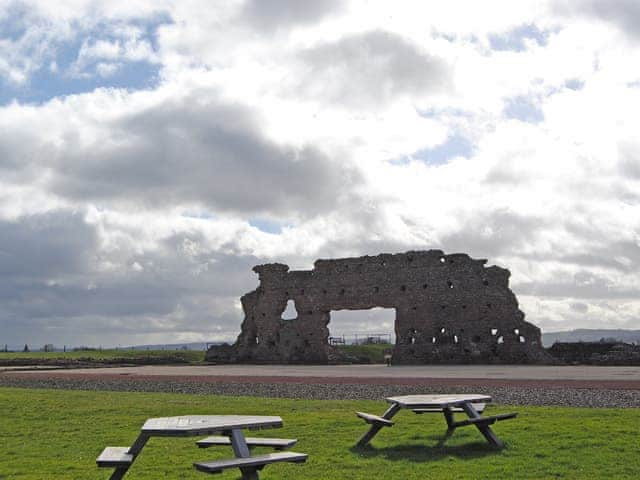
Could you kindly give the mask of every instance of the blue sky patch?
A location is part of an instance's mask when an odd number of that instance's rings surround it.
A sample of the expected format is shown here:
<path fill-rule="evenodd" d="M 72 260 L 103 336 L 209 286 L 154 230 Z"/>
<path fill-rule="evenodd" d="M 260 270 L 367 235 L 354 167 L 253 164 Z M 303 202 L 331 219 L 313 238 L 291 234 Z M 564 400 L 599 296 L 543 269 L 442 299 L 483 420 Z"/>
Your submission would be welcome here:
<path fill-rule="evenodd" d="M 249 219 L 249 224 L 254 227 L 266 233 L 275 234 L 281 234 L 284 225 L 280 223 L 275 221 L 262 218 L 255 218 L 253 219 Z"/>
<path fill-rule="evenodd" d="M 580 90 L 584 87 L 585 83 L 583 80 L 577 79 L 570 79 L 565 82 L 566 89 L 567 88 L 573 90 Z"/>
<path fill-rule="evenodd" d="M 535 24 L 523 24 L 505 33 L 499 34 L 490 34 L 488 38 L 492 50 L 503 51 L 512 51 L 521 52 L 527 49 L 526 40 L 534 40 L 539 46 L 545 46 L 550 32 L 541 30 Z"/>
<path fill-rule="evenodd" d="M 544 119 L 544 114 L 537 104 L 536 105 L 531 97 L 525 96 L 518 96 L 506 100 L 506 104 L 504 110 L 504 115 L 508 118 L 515 119 L 529 123 L 541 123 Z"/>
<path fill-rule="evenodd" d="M 83 44 L 90 46 L 102 41 L 123 44 L 131 38 L 118 33 L 118 29 L 134 27 L 139 32 L 135 39 L 149 45 L 152 51 L 158 51 L 156 33 L 159 26 L 171 22 L 167 16 L 159 16 L 150 20 L 137 20 L 122 24 L 100 24 L 90 31 L 81 32 L 74 38 L 58 44 L 49 45 L 44 56 L 40 59 L 40 64 L 23 85 L 14 85 L 0 77 L 0 106 L 14 101 L 29 103 L 41 103 L 60 96 L 90 92 L 98 88 L 118 88 L 133 90 L 153 88 L 159 83 L 160 65 L 145 58 L 130 60 L 121 55 L 111 58 L 91 57 L 79 65 L 78 60 Z M 25 14 L 19 12 L 0 23 L 0 30 L 4 38 L 10 38 L 15 41 L 28 34 L 21 19 Z M 51 42 L 51 39 L 43 37 L 40 42 Z M 20 54 L 30 56 L 28 49 Z M 5 25 L 20 25 L 6 29 Z"/>
<path fill-rule="evenodd" d="M 430 165 L 442 165 L 447 163 L 454 158 L 459 157 L 469 158 L 473 155 L 474 149 L 473 143 L 470 140 L 459 133 L 455 133 L 448 137 L 445 142 L 434 147 L 419 150 L 408 156 L 391 160 L 391 163 L 395 165 L 402 165 L 407 163 L 411 160 L 418 160 Z"/>

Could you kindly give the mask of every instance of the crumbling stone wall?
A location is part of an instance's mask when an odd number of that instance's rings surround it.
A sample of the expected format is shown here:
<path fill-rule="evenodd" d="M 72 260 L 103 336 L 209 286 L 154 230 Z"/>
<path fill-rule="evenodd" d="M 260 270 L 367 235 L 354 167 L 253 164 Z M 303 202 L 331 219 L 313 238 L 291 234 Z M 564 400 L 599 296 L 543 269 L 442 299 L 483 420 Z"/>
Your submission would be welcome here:
<path fill-rule="evenodd" d="M 467 254 L 444 254 L 440 249 L 331 260 L 317 260 L 312 271 L 290 271 L 287 265 L 275 263 L 255 266 L 253 270 L 259 275 L 260 287 L 240 298 L 245 315 L 237 342 L 231 346 L 212 347 L 207 354 L 207 360 L 218 362 L 275 363 L 327 363 L 339 357 L 338 351 L 328 344 L 330 311 L 343 309 L 356 310 L 378 307 L 394 308 L 396 312 L 395 330 L 396 340 L 393 356 L 394 364 L 463 363 L 537 363 L 551 360 L 542 348 L 540 329 L 524 320 L 524 314 L 519 310 L 516 298 L 508 286 L 510 271 L 496 266 L 485 267 L 486 260 L 471 259 Z M 288 300 L 293 300 L 299 316 L 291 320 L 282 319 Z"/>

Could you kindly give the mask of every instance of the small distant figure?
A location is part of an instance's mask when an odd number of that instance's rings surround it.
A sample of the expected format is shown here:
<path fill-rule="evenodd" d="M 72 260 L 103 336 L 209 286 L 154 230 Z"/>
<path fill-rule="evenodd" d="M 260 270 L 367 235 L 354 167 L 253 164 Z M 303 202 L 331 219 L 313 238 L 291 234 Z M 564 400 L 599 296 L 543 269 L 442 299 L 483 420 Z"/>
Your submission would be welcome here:
<path fill-rule="evenodd" d="M 392 357 L 392 353 L 389 351 L 385 351 L 384 356 L 384 360 L 386 364 L 387 367 L 391 366 Z"/>
<path fill-rule="evenodd" d="M 27 344 L 25 344 L 23 350 L 23 352 L 29 352 L 29 348 Z"/>

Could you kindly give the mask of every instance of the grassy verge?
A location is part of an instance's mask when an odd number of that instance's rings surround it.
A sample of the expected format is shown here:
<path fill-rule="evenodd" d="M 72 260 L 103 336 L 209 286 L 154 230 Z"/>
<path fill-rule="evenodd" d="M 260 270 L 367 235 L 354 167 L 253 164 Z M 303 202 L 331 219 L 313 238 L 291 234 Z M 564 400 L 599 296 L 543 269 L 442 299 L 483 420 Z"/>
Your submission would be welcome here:
<path fill-rule="evenodd" d="M 200 351 L 176 350 L 113 350 L 91 350 L 60 352 L 0 352 L 0 366 L 5 365 L 59 365 L 90 364 L 110 364 L 121 363 L 144 364 L 157 364 L 161 363 L 168 364 L 195 363 L 204 362 L 204 352 Z"/>
<path fill-rule="evenodd" d="M 494 429 L 508 445 L 503 451 L 492 450 L 473 426 L 459 429 L 443 448 L 435 447 L 444 430 L 444 420 L 438 415 L 416 415 L 401 411 L 395 426 L 381 432 L 369 448 L 357 449 L 352 446 L 367 427 L 352 413 L 357 410 L 379 413 L 386 407 L 383 401 L 312 401 L 195 395 L 12 389 L 0 388 L 0 437 L 4 441 L 0 453 L 0 478 L 22 480 L 61 479 L 107 479 L 111 471 L 95 467 L 95 459 L 104 446 L 130 446 L 145 418 L 189 414 L 275 414 L 284 417 L 285 428 L 256 434 L 300 439 L 294 450 L 311 455 L 306 465 L 269 465 L 261 475 L 261 479 L 340 479 L 369 480 L 373 478 L 408 479 L 592 479 L 601 478 L 635 479 L 640 468 L 638 441 L 640 409 L 598 409 L 518 407 L 520 415 L 517 419 L 497 424 Z M 138 479 L 177 478 L 182 479 L 208 478 L 191 467 L 191 462 L 232 456 L 229 447 L 199 450 L 191 438 L 152 438 L 128 476 Z M 238 479 L 237 469 L 215 477 L 220 480 Z M 492 413 L 514 410 L 507 407 L 491 408 Z"/>
<path fill-rule="evenodd" d="M 352 357 L 356 358 L 363 363 L 384 363 L 384 352 L 393 349 L 393 345 L 389 344 L 367 344 L 363 345 L 343 345 L 335 346 L 338 350 Z"/>

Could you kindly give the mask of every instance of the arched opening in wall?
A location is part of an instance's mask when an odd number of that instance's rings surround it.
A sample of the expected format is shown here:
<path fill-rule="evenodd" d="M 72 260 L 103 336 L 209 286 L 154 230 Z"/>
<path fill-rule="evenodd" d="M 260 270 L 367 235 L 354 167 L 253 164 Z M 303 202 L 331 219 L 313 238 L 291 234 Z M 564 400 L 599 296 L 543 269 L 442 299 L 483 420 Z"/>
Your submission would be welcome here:
<path fill-rule="evenodd" d="M 284 320 L 293 320 L 297 318 L 298 317 L 298 313 L 293 300 L 288 300 L 286 307 L 284 311 L 280 317 Z"/>
<path fill-rule="evenodd" d="M 335 310 L 330 312 L 329 333 L 329 342 L 335 346 L 359 344 L 374 344 L 383 346 L 395 344 L 395 330 L 396 312 L 395 308 L 376 308 L 357 310 Z"/>

